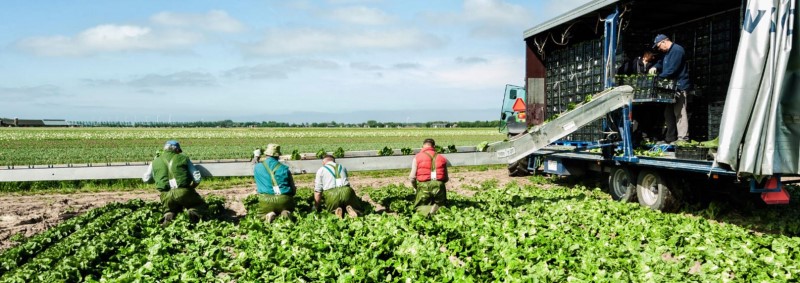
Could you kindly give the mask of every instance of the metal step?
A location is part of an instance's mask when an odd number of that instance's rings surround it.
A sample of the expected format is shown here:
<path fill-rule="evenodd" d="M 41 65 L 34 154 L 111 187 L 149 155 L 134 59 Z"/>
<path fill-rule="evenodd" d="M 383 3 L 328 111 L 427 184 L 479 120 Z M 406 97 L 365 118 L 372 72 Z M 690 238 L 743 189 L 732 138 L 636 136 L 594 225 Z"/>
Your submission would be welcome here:
<path fill-rule="evenodd" d="M 610 112 L 630 104 L 634 98 L 633 88 L 626 85 L 603 91 L 593 96 L 592 100 L 577 107 L 571 111 L 564 113 L 559 117 L 542 125 L 531 128 L 528 133 L 519 135 L 506 142 L 500 142 L 489 145 L 489 151 L 496 152 L 497 157 L 504 160 L 510 164 L 515 162 L 578 130 L 581 127 L 586 125 Z"/>

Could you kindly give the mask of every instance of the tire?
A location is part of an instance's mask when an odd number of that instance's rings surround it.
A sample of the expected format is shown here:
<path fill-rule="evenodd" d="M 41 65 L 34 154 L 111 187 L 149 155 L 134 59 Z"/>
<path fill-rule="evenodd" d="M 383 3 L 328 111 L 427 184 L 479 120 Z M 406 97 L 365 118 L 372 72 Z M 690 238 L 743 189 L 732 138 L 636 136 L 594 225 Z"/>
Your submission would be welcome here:
<path fill-rule="evenodd" d="M 609 193 L 614 200 L 625 202 L 635 202 L 637 198 L 636 176 L 631 169 L 624 167 L 618 167 L 614 166 L 611 170 L 608 181 L 608 185 Z"/>
<path fill-rule="evenodd" d="M 667 182 L 663 175 L 657 171 L 653 170 L 642 170 L 638 175 L 636 188 L 638 201 L 643 206 L 664 212 L 672 211 L 678 208 L 680 202 L 679 198 L 680 194 L 677 190 L 679 189 L 674 182 Z"/>
<path fill-rule="evenodd" d="M 516 177 L 529 176 L 530 174 L 527 167 L 528 167 L 528 158 L 526 157 L 508 165 L 509 176 L 514 177 Z"/>

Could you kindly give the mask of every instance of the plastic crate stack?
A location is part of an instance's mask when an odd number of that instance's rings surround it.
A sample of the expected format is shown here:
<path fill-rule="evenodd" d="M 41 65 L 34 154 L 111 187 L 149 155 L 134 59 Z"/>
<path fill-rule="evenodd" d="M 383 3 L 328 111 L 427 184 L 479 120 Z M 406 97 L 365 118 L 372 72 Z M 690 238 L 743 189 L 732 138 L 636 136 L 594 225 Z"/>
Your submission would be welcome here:
<path fill-rule="evenodd" d="M 633 75 L 616 75 L 616 85 L 628 85 L 634 88 L 634 102 L 645 102 L 659 100 L 663 102 L 668 102 L 662 100 L 669 100 L 674 99 L 675 87 L 676 85 L 674 80 L 657 78 L 657 76 L 644 74 L 637 74 Z"/>
<path fill-rule="evenodd" d="M 566 112 L 586 100 L 588 96 L 601 92 L 603 87 L 602 78 L 603 74 L 602 45 L 601 40 L 591 40 L 573 44 L 550 52 L 545 58 L 546 76 L 546 99 L 547 107 L 545 113 L 547 120 L 552 119 L 561 113 Z M 562 140 L 585 141 L 596 141 L 602 137 L 602 119 L 579 129 L 567 137 Z"/>
<path fill-rule="evenodd" d="M 718 101 L 708 104 L 708 138 L 709 140 L 713 139 L 717 137 L 719 133 L 719 128 L 721 121 L 722 114 L 724 106 L 725 101 Z"/>

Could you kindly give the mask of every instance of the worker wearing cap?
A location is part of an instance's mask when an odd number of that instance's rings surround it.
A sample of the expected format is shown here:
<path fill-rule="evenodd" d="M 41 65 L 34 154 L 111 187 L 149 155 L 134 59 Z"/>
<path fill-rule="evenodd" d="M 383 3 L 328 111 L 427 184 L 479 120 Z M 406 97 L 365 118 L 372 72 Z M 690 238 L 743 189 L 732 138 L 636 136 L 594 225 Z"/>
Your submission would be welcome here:
<path fill-rule="evenodd" d="M 425 139 L 421 151 L 413 158 L 411 171 L 409 177 L 416 194 L 415 201 L 415 207 L 418 214 L 431 215 L 437 211 L 439 207 L 444 206 L 446 201 L 446 189 L 445 184 L 449 179 L 447 170 L 448 160 L 442 155 L 435 152 L 435 141 L 432 139 Z"/>
<path fill-rule="evenodd" d="M 342 165 L 335 162 L 335 157 L 331 155 L 325 155 L 322 160 L 323 166 L 316 172 L 314 192 L 314 206 L 315 210 L 319 210 L 321 202 L 324 200 L 324 204 L 325 210 L 332 212 L 340 219 L 344 217 L 345 211 L 349 217 L 356 218 L 359 213 L 357 209 L 360 207 L 360 200 L 356 195 L 349 182 L 346 168 Z"/>
<path fill-rule="evenodd" d="M 275 144 L 268 144 L 265 150 L 266 159 L 254 167 L 254 175 L 258 197 L 255 214 L 257 217 L 265 219 L 269 224 L 278 216 L 291 218 L 291 212 L 295 207 L 294 197 L 296 192 L 295 184 L 288 166 L 282 164 L 277 160 L 281 154 L 279 145 Z"/>
<path fill-rule="evenodd" d="M 183 154 L 179 143 L 174 140 L 169 140 L 165 144 L 161 153 L 156 155 L 142 179 L 147 183 L 154 182 L 158 191 L 160 192 L 160 198 L 164 214 L 162 226 L 165 226 L 174 219 L 177 213 L 186 210 L 189 216 L 190 221 L 195 222 L 201 219 L 207 208 L 206 204 L 202 197 L 197 193 L 195 189 L 201 181 L 201 174 L 195 167 L 187 156 Z"/>
<path fill-rule="evenodd" d="M 251 160 L 252 163 L 254 164 L 258 164 L 262 155 L 262 151 L 261 148 L 255 148 L 253 152 L 253 156 Z"/>
<path fill-rule="evenodd" d="M 666 54 L 657 62 L 654 67 L 649 70 L 650 74 L 658 73 L 658 78 L 673 79 L 676 81 L 676 91 L 675 102 L 671 107 L 667 106 L 664 113 L 667 129 L 665 140 L 667 142 L 680 141 L 684 142 L 689 141 L 688 128 L 689 130 L 687 110 L 687 93 L 691 90 L 692 86 L 689 78 L 688 65 L 686 61 L 685 51 L 683 47 L 673 42 L 664 34 L 659 34 L 655 37 L 653 47 Z"/>

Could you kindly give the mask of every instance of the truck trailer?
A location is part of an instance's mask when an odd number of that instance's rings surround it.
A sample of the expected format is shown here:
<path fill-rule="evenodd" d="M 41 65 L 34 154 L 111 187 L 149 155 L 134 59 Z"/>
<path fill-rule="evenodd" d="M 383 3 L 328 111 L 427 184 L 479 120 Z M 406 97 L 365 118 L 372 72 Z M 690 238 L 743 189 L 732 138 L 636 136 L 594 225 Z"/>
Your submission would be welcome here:
<path fill-rule="evenodd" d="M 800 105 L 793 105 L 794 97 L 800 96 L 797 48 L 791 49 L 797 27 L 795 1 L 738 1 L 704 0 L 646 1 L 600 0 L 590 2 L 525 31 L 525 86 L 506 85 L 500 117 L 509 140 L 490 145 L 490 150 L 509 163 L 509 175 L 522 175 L 539 172 L 560 175 L 580 176 L 593 171 L 607 176 L 609 192 L 615 200 L 638 201 L 641 205 L 664 211 L 675 209 L 690 186 L 717 187 L 744 184 L 770 204 L 789 203 L 789 195 L 783 186 L 799 176 L 796 166 L 800 144 L 800 131 L 795 130 L 794 110 L 800 112 Z M 675 102 L 675 82 L 646 74 L 622 76 L 621 67 L 646 51 L 652 51 L 656 34 L 663 34 L 684 48 L 693 89 L 688 96 L 689 137 L 697 141 L 711 141 L 702 144 L 694 143 L 664 144 L 661 136 L 663 109 Z"/>

